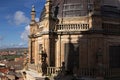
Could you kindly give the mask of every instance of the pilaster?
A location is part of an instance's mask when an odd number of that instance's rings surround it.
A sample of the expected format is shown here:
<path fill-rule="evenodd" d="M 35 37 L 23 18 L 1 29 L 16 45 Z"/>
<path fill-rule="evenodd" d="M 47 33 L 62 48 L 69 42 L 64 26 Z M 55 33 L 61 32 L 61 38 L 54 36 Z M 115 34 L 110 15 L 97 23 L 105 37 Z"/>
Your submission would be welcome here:
<path fill-rule="evenodd" d="M 31 63 L 31 59 L 32 61 L 31 57 L 32 59 L 32 53 L 31 48 L 32 44 L 31 43 L 31 39 L 29 39 L 28 50 L 29 63 Z"/>
<path fill-rule="evenodd" d="M 38 39 L 36 37 L 35 44 L 35 65 L 37 65 L 39 60 L 39 54 L 38 43 Z"/>
<path fill-rule="evenodd" d="M 57 45 L 56 50 L 56 67 L 60 67 L 61 62 L 60 64 L 61 60 L 61 35 L 58 36 L 57 44 L 55 45 Z"/>

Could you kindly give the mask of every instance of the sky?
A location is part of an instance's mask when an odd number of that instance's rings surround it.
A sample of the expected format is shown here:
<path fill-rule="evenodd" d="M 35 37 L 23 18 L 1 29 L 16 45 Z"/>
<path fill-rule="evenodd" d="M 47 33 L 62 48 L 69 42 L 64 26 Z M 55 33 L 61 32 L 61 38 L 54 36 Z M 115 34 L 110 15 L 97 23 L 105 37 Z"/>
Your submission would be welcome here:
<path fill-rule="evenodd" d="M 36 20 L 38 20 L 39 19 L 41 10 L 42 10 L 45 3 L 45 0 L 0 0 L 0 48 L 7 48 L 22 47 L 27 47 L 28 45 L 28 41 L 29 27 L 30 29 L 29 25 L 31 17 L 30 14 L 32 5 L 36 6 L 35 7 L 36 13 Z"/>

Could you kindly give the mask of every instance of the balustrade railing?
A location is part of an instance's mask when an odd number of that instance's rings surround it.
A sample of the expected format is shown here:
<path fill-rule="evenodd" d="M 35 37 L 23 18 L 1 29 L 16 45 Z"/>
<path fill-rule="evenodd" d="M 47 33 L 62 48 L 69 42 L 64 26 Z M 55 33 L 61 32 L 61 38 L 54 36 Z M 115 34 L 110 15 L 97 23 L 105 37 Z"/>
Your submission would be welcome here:
<path fill-rule="evenodd" d="M 112 75 L 112 69 L 108 68 L 105 68 L 104 71 L 104 76 L 107 77 L 111 77 Z"/>
<path fill-rule="evenodd" d="M 80 74 L 78 75 L 82 76 L 86 77 L 84 76 L 91 77 L 95 77 L 96 76 L 96 72 L 95 68 L 80 68 L 79 71 Z"/>
<path fill-rule="evenodd" d="M 98 70 L 95 68 L 80 68 L 79 71 L 80 75 L 79 73 L 80 76 L 85 76 L 94 78 L 99 75 Z M 111 77 L 112 76 L 112 72 L 110 68 L 104 68 L 106 69 L 102 70 L 102 75 L 105 77 Z"/>
<path fill-rule="evenodd" d="M 80 69 L 76 71 L 79 71 L 76 73 L 79 73 L 79 76 L 95 78 L 96 77 L 98 73 L 96 68 L 78 68 Z M 62 72 L 61 68 L 59 67 L 47 67 L 47 75 L 51 75 L 49 76 L 54 75 L 56 75 L 60 73 L 61 72 Z M 113 74 L 112 69 L 108 68 L 105 68 L 102 72 L 103 76 L 106 78 L 112 77 Z M 29 70 L 32 70 L 37 71 L 38 69 L 36 68 L 38 67 L 34 65 L 36 64 L 29 64 L 28 67 Z M 117 72 L 116 74 L 118 74 Z M 118 72 L 119 72 L 119 71 L 118 70 Z M 114 73 L 114 75 L 115 75 L 115 74 Z"/>
<path fill-rule="evenodd" d="M 96 78 L 96 77 L 98 74 L 98 73 L 96 68 L 81 68 L 78 70 L 79 76 L 83 77 L 87 77 Z M 52 75 L 57 74 L 61 72 L 61 68 L 57 67 L 48 67 L 47 69 L 47 73 L 48 75 Z M 102 73 L 104 77 L 111 77 L 111 69 L 107 68 L 103 70 Z"/>
<path fill-rule="evenodd" d="M 60 67 L 48 67 L 47 70 L 47 74 L 49 75 L 53 75 L 57 74 L 61 71 Z"/>
<path fill-rule="evenodd" d="M 89 30 L 89 24 L 60 24 L 56 26 L 56 28 L 58 32 L 61 31 L 85 31 Z"/>

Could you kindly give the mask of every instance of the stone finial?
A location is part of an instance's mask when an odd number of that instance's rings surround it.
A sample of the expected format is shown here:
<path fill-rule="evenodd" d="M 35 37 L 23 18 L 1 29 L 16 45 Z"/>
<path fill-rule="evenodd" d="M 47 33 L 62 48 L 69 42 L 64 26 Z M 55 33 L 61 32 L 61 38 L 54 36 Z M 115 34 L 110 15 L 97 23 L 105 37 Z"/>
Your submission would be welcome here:
<path fill-rule="evenodd" d="M 36 6 L 32 5 L 32 11 L 35 11 L 35 7 Z"/>
<path fill-rule="evenodd" d="M 36 12 L 35 11 L 35 7 L 36 6 L 32 5 L 31 16 L 31 20 L 30 24 L 34 24 L 35 22 Z"/>
<path fill-rule="evenodd" d="M 48 1 L 52 1 L 50 0 L 46 0 L 46 2 Z"/>

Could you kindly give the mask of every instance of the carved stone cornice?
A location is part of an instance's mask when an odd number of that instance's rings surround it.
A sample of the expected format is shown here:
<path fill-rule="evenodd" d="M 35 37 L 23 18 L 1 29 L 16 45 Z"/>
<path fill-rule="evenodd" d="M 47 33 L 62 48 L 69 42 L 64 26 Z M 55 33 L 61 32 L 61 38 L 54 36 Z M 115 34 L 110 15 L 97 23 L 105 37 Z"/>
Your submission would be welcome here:
<path fill-rule="evenodd" d="M 30 38 L 37 38 L 37 35 L 33 34 L 27 36 Z"/>

